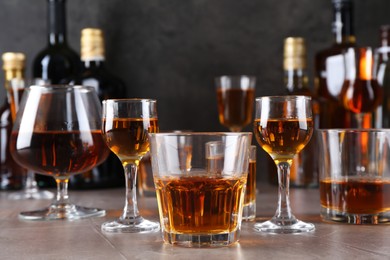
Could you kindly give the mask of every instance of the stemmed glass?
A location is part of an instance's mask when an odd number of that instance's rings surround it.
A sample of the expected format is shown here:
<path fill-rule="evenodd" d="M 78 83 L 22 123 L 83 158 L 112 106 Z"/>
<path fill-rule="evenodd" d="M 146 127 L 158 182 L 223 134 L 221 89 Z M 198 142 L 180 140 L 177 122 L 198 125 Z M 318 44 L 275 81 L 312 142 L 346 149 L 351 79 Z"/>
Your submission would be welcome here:
<path fill-rule="evenodd" d="M 255 223 L 255 230 L 260 231 L 274 233 L 295 233 L 311 231 L 315 229 L 314 225 L 297 220 L 291 211 L 289 197 L 289 182 L 290 168 L 294 156 L 302 150 L 309 141 L 313 132 L 312 107 L 310 97 L 302 96 L 276 96 L 272 97 L 264 97 L 256 98 L 254 128 L 254 132 L 259 145 L 273 158 L 278 170 L 279 189 L 278 196 L 278 206 L 275 215 L 271 220 L 261 223 Z"/>
<path fill-rule="evenodd" d="M 359 128 L 371 128 L 372 124 L 371 119 L 371 114 L 380 104 L 382 100 L 382 89 L 377 82 L 375 61 L 373 49 L 370 47 L 351 48 L 347 49 L 343 55 L 344 60 L 345 78 L 340 95 L 342 103 L 346 109 L 350 111 L 355 115 L 356 127 Z"/>
<path fill-rule="evenodd" d="M 95 216 L 101 216 L 105 214 L 105 210 L 76 206 L 70 202 L 68 192 L 68 181 L 71 175 L 88 171 L 104 161 L 109 153 L 101 134 L 101 104 L 93 87 L 58 85 L 47 85 L 45 86 L 32 86 L 26 89 L 21 101 L 10 139 L 11 153 L 15 160 L 24 167 L 38 173 L 54 177 L 57 184 L 57 196 L 49 207 L 41 210 L 20 213 L 20 218 L 30 220 L 43 220 L 66 219 L 71 220 Z"/>
<path fill-rule="evenodd" d="M 8 197 L 10 199 L 16 200 L 23 199 L 51 199 L 55 196 L 52 192 L 44 190 L 40 190 L 37 184 L 35 177 L 35 173 L 29 169 L 27 169 L 27 174 L 25 184 L 23 190 L 15 192 L 10 193 Z M 30 85 L 42 85 L 46 83 L 41 80 L 34 80 L 22 79 L 14 78 L 9 82 L 7 87 L 10 103 L 12 120 L 15 121 L 17 111 L 19 107 L 20 100 L 23 94 L 25 89 Z"/>
<path fill-rule="evenodd" d="M 256 79 L 255 77 L 243 75 L 239 76 L 225 76 L 216 77 L 215 82 L 216 86 L 219 120 L 222 125 L 228 127 L 231 132 L 240 132 L 246 125 L 250 124 L 252 118 L 254 94 Z"/>
<path fill-rule="evenodd" d="M 108 146 L 118 157 L 122 163 L 124 170 L 126 182 L 126 197 L 125 206 L 122 214 L 119 219 L 103 223 L 101 229 L 107 232 L 131 232 L 133 233 L 159 231 L 159 224 L 145 219 L 139 214 L 137 203 L 136 181 L 139 163 L 142 158 L 149 150 L 149 146 L 148 133 L 155 133 L 159 131 L 157 116 L 156 101 L 149 99 L 109 99 L 103 101 L 103 113 L 102 134 Z"/>

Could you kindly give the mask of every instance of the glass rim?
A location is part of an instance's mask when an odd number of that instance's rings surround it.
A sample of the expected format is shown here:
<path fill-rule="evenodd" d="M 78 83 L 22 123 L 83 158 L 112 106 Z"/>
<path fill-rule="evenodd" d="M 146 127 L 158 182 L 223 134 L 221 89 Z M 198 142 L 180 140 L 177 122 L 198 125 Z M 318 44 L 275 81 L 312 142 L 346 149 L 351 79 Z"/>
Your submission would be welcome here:
<path fill-rule="evenodd" d="M 173 132 L 167 132 L 153 133 L 149 133 L 150 136 L 157 136 L 155 137 L 162 136 L 247 136 L 252 135 L 252 132 L 197 132 L 193 131 L 195 132 L 177 132 L 179 133 Z"/>
<path fill-rule="evenodd" d="M 216 76 L 215 79 L 218 80 L 224 78 L 236 79 L 240 78 L 244 78 L 255 79 L 256 81 L 256 76 L 247 74 L 233 74 L 229 75 L 225 74 L 225 75 Z"/>
<path fill-rule="evenodd" d="M 31 90 L 38 89 L 44 89 L 48 91 L 53 90 L 64 90 L 62 91 L 69 90 L 74 90 L 72 89 L 79 90 L 90 90 L 95 91 L 95 88 L 91 86 L 79 85 L 60 84 L 46 84 L 38 85 L 34 84 L 30 86 L 25 89 L 33 89 Z"/>
<path fill-rule="evenodd" d="M 258 101 L 267 99 L 269 100 L 273 99 L 274 100 L 284 100 L 282 101 L 289 100 L 298 100 L 300 99 L 309 100 L 313 99 L 309 96 L 301 95 L 278 95 L 274 96 L 266 96 L 256 97 L 255 100 Z"/>
<path fill-rule="evenodd" d="M 156 103 L 157 101 L 156 99 L 140 98 L 119 98 L 117 99 L 106 99 L 101 102 L 106 103 L 117 103 L 134 102 L 141 102 L 139 101 L 145 102 Z"/>
<path fill-rule="evenodd" d="M 315 131 L 322 133 L 365 133 L 363 132 L 372 133 L 389 132 L 390 134 L 390 128 L 368 128 L 364 129 L 352 128 L 336 128 L 334 129 L 315 129 Z"/>

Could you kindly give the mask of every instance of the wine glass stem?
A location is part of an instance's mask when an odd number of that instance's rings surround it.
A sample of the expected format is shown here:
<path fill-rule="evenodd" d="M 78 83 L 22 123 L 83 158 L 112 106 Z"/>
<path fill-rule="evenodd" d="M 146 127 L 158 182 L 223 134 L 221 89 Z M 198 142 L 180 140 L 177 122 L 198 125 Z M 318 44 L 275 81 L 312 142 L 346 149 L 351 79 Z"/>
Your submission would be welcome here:
<path fill-rule="evenodd" d="M 281 225 L 290 225 L 295 219 L 291 212 L 289 197 L 289 188 L 290 168 L 290 164 L 287 162 L 280 162 L 277 164 L 279 188 L 278 195 L 278 207 L 274 217 L 274 221 Z"/>
<path fill-rule="evenodd" d="M 70 204 L 68 193 L 68 179 L 56 179 L 57 186 L 57 190 L 56 201 L 53 203 L 57 206 L 65 205 Z"/>
<path fill-rule="evenodd" d="M 124 209 L 123 214 L 121 218 L 124 219 L 132 218 L 136 218 L 140 215 L 139 214 L 137 203 L 136 185 L 137 175 L 137 164 L 133 163 L 128 163 L 130 164 L 124 164 L 124 168 L 126 183 L 126 200 Z"/>

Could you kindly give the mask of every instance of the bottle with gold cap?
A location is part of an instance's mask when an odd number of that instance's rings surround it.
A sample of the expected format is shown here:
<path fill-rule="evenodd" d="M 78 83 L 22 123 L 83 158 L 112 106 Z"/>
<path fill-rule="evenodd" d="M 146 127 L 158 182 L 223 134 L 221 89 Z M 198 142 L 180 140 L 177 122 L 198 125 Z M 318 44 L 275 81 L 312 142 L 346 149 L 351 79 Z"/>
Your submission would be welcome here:
<path fill-rule="evenodd" d="M 95 28 L 86 28 L 81 31 L 81 60 L 83 64 L 83 72 L 77 77 L 70 80 L 70 84 L 80 84 L 95 87 L 96 90 L 101 101 L 105 99 L 122 98 L 126 98 L 126 91 L 124 83 L 118 78 L 112 75 L 105 66 L 105 55 L 104 36 L 102 30 Z M 120 162 L 112 152 L 105 162 L 92 170 L 92 171 L 79 175 L 72 176 L 70 180 L 69 187 L 72 189 L 88 189 L 114 187 L 120 187 L 124 185 L 124 177 L 122 173 L 123 168 Z"/>
<path fill-rule="evenodd" d="M 313 109 L 313 117 L 316 129 L 318 128 L 319 120 L 319 106 L 310 89 L 307 71 L 306 56 L 306 47 L 304 38 L 298 37 L 287 37 L 284 42 L 284 59 L 283 64 L 284 74 L 284 78 L 286 89 L 288 95 L 303 95 L 312 97 Z M 313 135 L 312 139 L 302 152 L 295 156 L 290 173 L 290 185 L 293 187 L 318 187 L 318 163 L 316 150 L 316 137 Z"/>
<path fill-rule="evenodd" d="M 0 143 L 0 190 L 13 190 L 22 189 L 25 176 L 25 170 L 15 162 L 10 153 L 9 144 L 9 140 L 12 129 L 12 118 L 15 114 L 15 103 L 11 101 L 13 100 L 11 86 L 11 81 L 16 80 L 22 80 L 24 76 L 25 56 L 23 53 L 15 53 L 7 52 L 2 55 L 3 69 L 5 76 L 5 87 L 7 91 L 7 96 L 3 106 L 0 107 L 0 136 L 1 134 Z"/>

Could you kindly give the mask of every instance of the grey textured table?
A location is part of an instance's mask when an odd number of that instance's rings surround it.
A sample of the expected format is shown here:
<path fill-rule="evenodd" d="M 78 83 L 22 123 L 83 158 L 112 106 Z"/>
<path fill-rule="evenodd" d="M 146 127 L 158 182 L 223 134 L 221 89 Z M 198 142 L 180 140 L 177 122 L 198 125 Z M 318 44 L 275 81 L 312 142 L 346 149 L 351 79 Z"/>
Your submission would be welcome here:
<path fill-rule="evenodd" d="M 109 234 L 101 232 L 100 227 L 102 222 L 119 216 L 124 200 L 124 189 L 113 189 L 94 191 L 70 191 L 70 195 L 73 201 L 81 205 L 101 207 L 108 210 L 108 214 L 104 217 L 81 220 L 71 222 L 65 221 L 52 221 L 48 222 L 34 221 L 20 221 L 17 216 L 19 211 L 38 209 L 47 205 L 49 201 L 11 201 L 6 198 L 7 192 L 0 193 L 0 259 L 156 259 L 296 259 L 390 259 L 390 225 L 372 226 L 358 226 L 322 223 L 319 216 L 319 199 L 318 190 L 291 189 L 291 195 L 293 211 L 298 218 L 313 222 L 316 226 L 316 230 L 310 233 L 295 235 L 274 235 L 258 233 L 253 230 L 253 222 L 243 222 L 240 242 L 229 247 L 200 249 L 190 248 L 183 248 L 162 243 L 160 233 L 142 234 Z M 271 186 L 259 187 L 257 207 L 258 212 L 256 221 L 265 220 L 273 214 L 275 209 L 277 187 Z M 156 198 L 139 198 L 139 205 L 142 215 L 151 219 L 158 220 Z"/>

